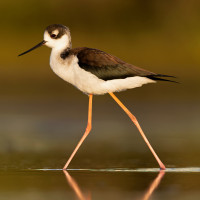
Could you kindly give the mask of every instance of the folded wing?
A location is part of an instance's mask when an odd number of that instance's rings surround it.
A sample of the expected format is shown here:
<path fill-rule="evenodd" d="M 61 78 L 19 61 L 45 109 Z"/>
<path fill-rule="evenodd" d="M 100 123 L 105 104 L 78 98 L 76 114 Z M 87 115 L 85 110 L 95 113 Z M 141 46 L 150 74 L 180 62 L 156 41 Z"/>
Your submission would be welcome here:
<path fill-rule="evenodd" d="M 100 79 L 107 81 L 107 80 L 120 79 L 124 79 L 124 78 L 137 76 L 144 77 L 154 80 L 176 82 L 164 78 L 169 77 L 174 77 L 172 76 L 171 76 L 159 74 L 154 73 L 146 70 L 127 63 L 116 57 L 100 50 L 84 47 L 80 48 L 76 48 L 71 50 L 73 54 L 77 55 L 79 66 L 83 69 L 93 74 L 99 78 Z"/>

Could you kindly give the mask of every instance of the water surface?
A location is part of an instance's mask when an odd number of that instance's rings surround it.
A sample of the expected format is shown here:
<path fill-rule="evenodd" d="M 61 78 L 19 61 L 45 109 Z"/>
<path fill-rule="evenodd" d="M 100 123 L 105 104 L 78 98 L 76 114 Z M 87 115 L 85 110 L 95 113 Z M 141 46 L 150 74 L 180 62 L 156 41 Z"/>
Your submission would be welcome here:
<path fill-rule="evenodd" d="M 0 189 L 0 198 L 12 200 L 17 199 L 25 200 L 26 199 L 38 199 L 36 200 L 55 199 L 103 199 L 107 200 L 114 199 L 136 199 L 140 200 L 155 199 L 199 199 L 200 195 L 199 184 L 200 186 L 200 168 L 169 168 L 165 171 L 161 171 L 157 168 L 139 168 L 137 169 L 70 169 L 66 171 L 59 169 L 35 169 L 13 170 L 1 170 L 0 173 L 1 180 Z"/>
<path fill-rule="evenodd" d="M 154 158 L 134 126 L 125 114 L 111 101 L 106 102 L 106 108 L 95 99 L 92 131 L 72 161 L 67 172 L 61 170 L 84 131 L 87 119 L 87 98 L 83 98 L 84 103 L 59 101 L 52 102 L 48 100 L 30 101 L 1 102 L 0 127 L 1 138 L 0 143 L 0 199 L 9 200 L 53 200 L 57 199 L 61 200 L 68 199 L 119 200 L 130 199 L 145 200 L 149 199 L 156 200 L 174 199 L 179 200 L 193 200 L 200 199 L 200 165 L 199 154 L 200 150 L 199 141 L 199 104 L 171 104 L 137 103 L 135 107 L 131 102 L 127 103 L 136 115 L 153 147 L 167 168 L 166 171 L 160 171 Z"/>

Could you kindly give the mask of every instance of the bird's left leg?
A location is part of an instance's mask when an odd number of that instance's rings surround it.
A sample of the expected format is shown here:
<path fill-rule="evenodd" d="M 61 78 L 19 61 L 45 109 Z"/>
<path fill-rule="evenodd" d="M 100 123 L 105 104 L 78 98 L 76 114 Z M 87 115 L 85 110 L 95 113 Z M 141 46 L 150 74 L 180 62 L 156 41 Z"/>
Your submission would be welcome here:
<path fill-rule="evenodd" d="M 134 124 L 135 124 L 144 140 L 147 145 L 155 158 L 157 161 L 160 167 L 160 168 L 164 170 L 165 168 L 164 164 L 161 161 L 157 155 L 149 142 L 140 126 L 136 118 L 122 103 L 113 93 L 109 93 L 111 96 L 117 103 L 126 113 L 130 118 Z"/>
<path fill-rule="evenodd" d="M 64 167 L 63 170 L 67 169 L 68 166 L 76 153 L 83 142 L 90 132 L 92 127 L 92 100 L 93 96 L 91 93 L 89 96 L 89 100 L 88 115 L 88 123 L 84 134 L 74 150 L 67 162 Z"/>

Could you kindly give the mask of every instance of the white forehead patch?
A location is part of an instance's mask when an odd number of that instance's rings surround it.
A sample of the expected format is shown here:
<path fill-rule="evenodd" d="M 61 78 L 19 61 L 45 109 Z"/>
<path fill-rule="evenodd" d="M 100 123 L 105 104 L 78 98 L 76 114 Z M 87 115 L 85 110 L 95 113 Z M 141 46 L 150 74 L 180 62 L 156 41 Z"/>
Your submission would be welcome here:
<path fill-rule="evenodd" d="M 52 31 L 52 34 L 58 35 L 59 32 L 57 28 L 56 30 Z"/>
<path fill-rule="evenodd" d="M 45 45 L 51 48 L 62 49 L 64 49 L 68 47 L 69 45 L 70 47 L 70 41 L 68 35 L 66 35 L 66 34 L 61 37 L 62 38 L 56 39 L 57 40 L 51 38 L 47 30 L 46 32 L 45 30 L 44 35 L 44 41 L 46 41 Z"/>

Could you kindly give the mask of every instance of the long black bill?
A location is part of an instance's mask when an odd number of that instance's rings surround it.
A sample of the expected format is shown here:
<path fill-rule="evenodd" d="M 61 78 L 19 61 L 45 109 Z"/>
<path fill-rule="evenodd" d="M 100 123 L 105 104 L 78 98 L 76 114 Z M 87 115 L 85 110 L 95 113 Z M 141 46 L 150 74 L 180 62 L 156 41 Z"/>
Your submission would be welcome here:
<path fill-rule="evenodd" d="M 18 55 L 19 56 L 21 56 L 39 47 L 45 44 L 47 42 L 43 40 L 43 41 L 38 44 L 30 49 Z"/>

